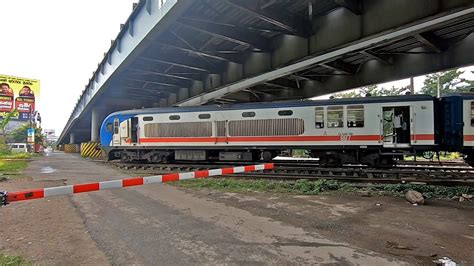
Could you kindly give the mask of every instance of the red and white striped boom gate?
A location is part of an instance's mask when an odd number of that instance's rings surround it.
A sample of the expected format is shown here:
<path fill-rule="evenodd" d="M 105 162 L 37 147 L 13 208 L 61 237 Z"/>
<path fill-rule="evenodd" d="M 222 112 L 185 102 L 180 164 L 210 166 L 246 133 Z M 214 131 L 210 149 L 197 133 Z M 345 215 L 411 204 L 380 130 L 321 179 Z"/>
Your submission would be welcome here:
<path fill-rule="evenodd" d="M 144 177 L 136 177 L 132 178 L 92 183 L 79 184 L 62 186 L 36 189 L 14 192 L 0 192 L 0 206 L 6 205 L 12 202 L 44 198 L 62 195 L 67 195 L 86 192 L 134 186 L 156 183 L 160 183 L 177 181 L 191 179 L 202 178 L 240 173 L 257 171 L 261 170 L 274 169 L 274 163 L 265 163 L 267 164 L 254 165 L 206 170 L 201 170 L 192 172 L 176 173 L 152 176 Z"/>

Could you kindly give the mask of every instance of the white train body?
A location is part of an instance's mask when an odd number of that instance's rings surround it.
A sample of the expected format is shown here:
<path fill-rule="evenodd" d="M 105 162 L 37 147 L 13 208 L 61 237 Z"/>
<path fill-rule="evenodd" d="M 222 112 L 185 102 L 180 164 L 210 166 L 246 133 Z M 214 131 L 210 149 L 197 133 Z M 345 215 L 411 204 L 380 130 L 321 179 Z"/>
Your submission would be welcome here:
<path fill-rule="evenodd" d="M 321 152 L 329 152 L 338 151 L 344 153 L 348 150 L 355 149 L 362 151 L 362 155 L 391 152 L 399 154 L 410 151 L 432 148 L 435 144 L 435 99 L 429 96 L 375 97 L 355 99 L 341 99 L 318 101 L 308 101 L 233 105 L 224 107 L 207 106 L 188 108 L 173 108 L 133 110 L 111 114 L 104 122 L 105 131 L 111 134 L 112 138 L 102 137 L 102 145 L 115 152 L 128 151 L 129 155 L 131 150 L 141 150 L 141 154 L 152 152 L 174 151 L 175 159 L 198 158 L 202 160 L 209 157 L 205 151 L 230 151 L 234 150 L 247 151 L 278 151 L 288 148 L 302 148 L 310 150 L 321 157 Z M 227 155 L 231 158 L 239 158 L 243 154 Z"/>

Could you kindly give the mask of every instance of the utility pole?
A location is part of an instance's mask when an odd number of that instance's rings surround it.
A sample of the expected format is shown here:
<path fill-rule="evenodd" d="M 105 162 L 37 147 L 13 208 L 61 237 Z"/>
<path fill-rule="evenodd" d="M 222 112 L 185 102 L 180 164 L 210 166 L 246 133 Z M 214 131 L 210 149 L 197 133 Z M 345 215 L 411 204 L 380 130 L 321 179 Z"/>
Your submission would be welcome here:
<path fill-rule="evenodd" d="M 410 92 L 412 95 L 415 94 L 414 83 L 414 77 L 410 77 Z"/>
<path fill-rule="evenodd" d="M 29 133 L 32 127 L 32 108 L 30 103 L 29 108 L 29 117 L 28 115 L 29 122 L 29 126 L 28 133 Z M 29 152 L 34 152 L 34 141 L 32 145 L 30 141 L 27 141 L 27 143 L 29 147 Z M 29 137 L 28 135 L 27 138 Z"/>

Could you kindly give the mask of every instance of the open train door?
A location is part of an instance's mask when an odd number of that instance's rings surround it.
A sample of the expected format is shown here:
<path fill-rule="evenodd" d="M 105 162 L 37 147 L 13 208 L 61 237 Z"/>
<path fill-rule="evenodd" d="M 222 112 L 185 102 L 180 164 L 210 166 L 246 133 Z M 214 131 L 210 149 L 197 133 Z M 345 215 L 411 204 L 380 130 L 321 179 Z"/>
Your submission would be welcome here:
<path fill-rule="evenodd" d="M 129 124 L 129 120 L 128 119 L 126 120 L 121 122 L 120 125 L 120 131 L 119 133 L 121 145 L 126 144 L 128 141 L 129 143 L 129 138 L 130 134 L 129 129 L 130 128 Z"/>
<path fill-rule="evenodd" d="M 139 137 L 139 136 L 138 117 L 131 117 L 130 120 L 130 137 L 131 143 L 138 143 Z"/>
<path fill-rule="evenodd" d="M 412 115 L 412 111 L 410 106 L 398 106 L 392 107 L 382 107 L 382 118 L 381 133 L 383 140 L 383 146 L 387 148 L 403 148 L 410 147 L 411 143 L 411 135 L 414 128 L 414 120 Z"/>

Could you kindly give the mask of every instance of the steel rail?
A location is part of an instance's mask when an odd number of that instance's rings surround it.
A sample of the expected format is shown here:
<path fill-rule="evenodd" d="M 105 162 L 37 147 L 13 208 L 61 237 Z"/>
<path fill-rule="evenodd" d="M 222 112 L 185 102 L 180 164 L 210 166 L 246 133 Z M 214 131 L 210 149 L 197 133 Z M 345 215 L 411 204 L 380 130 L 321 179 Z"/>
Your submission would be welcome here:
<path fill-rule="evenodd" d="M 236 175 L 231 177 L 249 177 L 271 179 L 286 179 L 290 180 L 299 179 L 331 179 L 350 182 L 391 183 L 406 183 L 419 182 L 429 184 L 448 185 L 450 186 L 455 185 L 474 186 L 474 168 L 454 166 L 424 165 L 415 165 L 411 166 L 405 165 L 388 168 L 369 168 L 365 166 L 323 167 L 316 164 L 285 164 L 275 163 L 276 168 L 270 171 L 248 175 Z M 166 173 L 178 170 L 182 171 L 199 170 L 204 168 L 214 166 L 207 164 L 162 164 L 158 165 L 150 164 L 125 164 L 117 163 L 112 165 L 124 171 L 130 171 L 134 173 L 144 173 L 149 174 Z"/>

